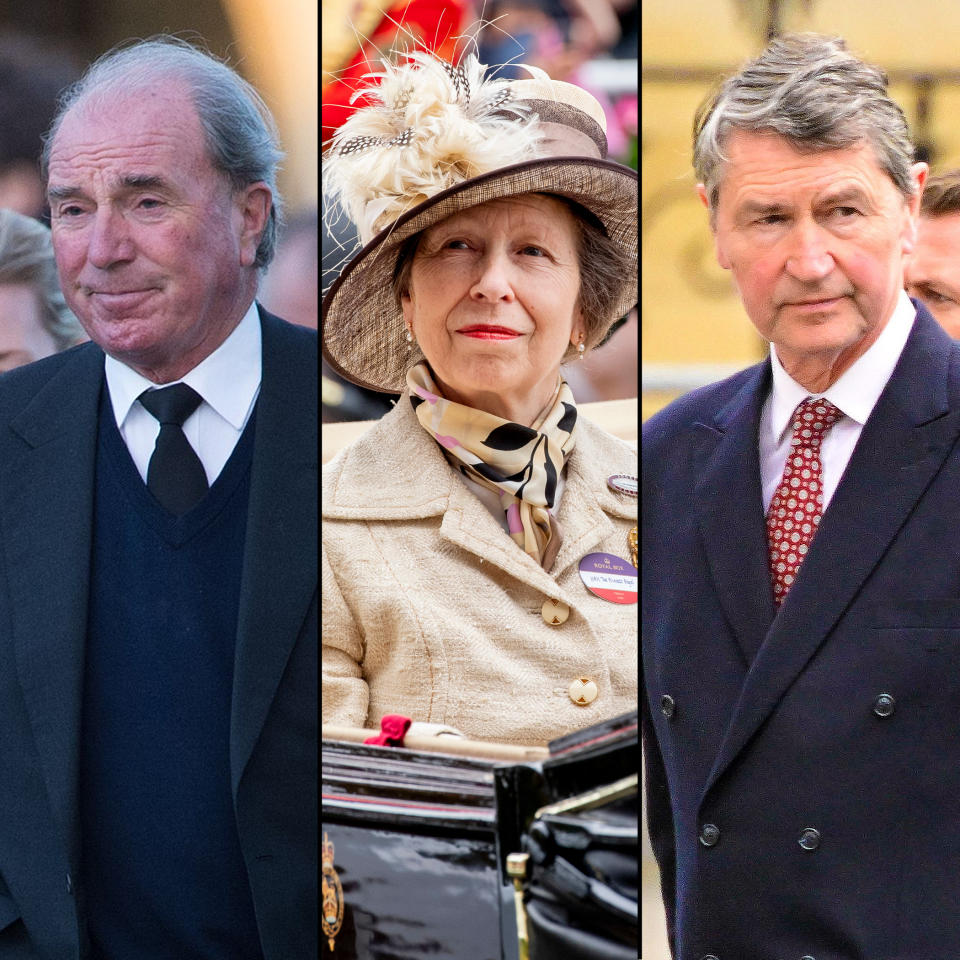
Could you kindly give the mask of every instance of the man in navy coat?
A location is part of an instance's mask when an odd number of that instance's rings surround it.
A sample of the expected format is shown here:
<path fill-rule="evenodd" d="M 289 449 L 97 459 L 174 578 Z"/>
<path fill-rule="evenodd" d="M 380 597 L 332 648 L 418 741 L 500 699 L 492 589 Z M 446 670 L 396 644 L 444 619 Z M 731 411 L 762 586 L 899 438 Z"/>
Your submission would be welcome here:
<path fill-rule="evenodd" d="M 184 43 L 160 38 L 113 52 L 93 65 L 62 106 L 44 155 L 53 240 L 64 295 L 93 341 L 0 379 L 0 941 L 0 960 L 289 960 L 317 956 L 317 594 L 316 590 L 317 334 L 269 315 L 254 302 L 260 274 L 272 258 L 278 216 L 275 174 L 280 155 L 271 118 L 253 90 L 232 69 Z"/>
<path fill-rule="evenodd" d="M 902 256 L 912 248 L 926 165 L 914 162 L 903 114 L 888 96 L 883 74 L 849 54 L 840 40 L 807 35 L 782 37 L 722 86 L 697 115 L 694 162 L 720 265 L 731 271 L 748 317 L 771 346 L 767 361 L 681 398 L 645 423 L 643 435 L 643 618 L 644 718 L 650 833 L 659 864 L 674 956 L 683 960 L 926 960 L 960 956 L 960 507 L 960 348 L 903 289 Z"/>

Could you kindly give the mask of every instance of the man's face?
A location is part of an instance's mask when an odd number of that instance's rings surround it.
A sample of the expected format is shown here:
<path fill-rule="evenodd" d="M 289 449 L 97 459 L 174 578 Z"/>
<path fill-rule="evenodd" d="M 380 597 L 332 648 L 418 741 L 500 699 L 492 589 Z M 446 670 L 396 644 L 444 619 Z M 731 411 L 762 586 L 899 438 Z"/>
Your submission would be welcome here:
<path fill-rule="evenodd" d="M 935 318 L 953 338 L 960 339 L 960 212 L 933 217 L 921 216 L 918 227 L 917 240 L 913 253 L 905 262 L 905 279 L 907 292 L 912 296 L 923 301 Z"/>
<path fill-rule="evenodd" d="M 919 196 L 908 202 L 878 164 L 870 145 L 802 154 L 777 134 L 734 131 L 724 144 L 727 156 L 714 217 L 716 252 L 721 267 L 731 270 L 748 316 L 762 336 L 775 344 L 784 367 L 808 387 L 798 373 L 811 376 L 821 390 L 824 375 L 830 383 L 874 342 L 894 309 L 903 282 L 902 255 L 911 248 Z M 918 185 L 925 179 L 926 166 L 916 163 L 912 172 Z"/>
<path fill-rule="evenodd" d="M 53 244 L 65 298 L 91 338 L 111 355 L 158 383 L 177 379 L 211 353 L 229 335 L 255 295 L 256 273 L 252 267 L 257 243 L 269 210 L 270 192 L 262 183 L 234 192 L 209 159 L 200 122 L 183 84 L 169 79 L 130 95 L 118 94 L 95 106 L 81 102 L 67 113 L 51 147 L 48 184 Z"/>

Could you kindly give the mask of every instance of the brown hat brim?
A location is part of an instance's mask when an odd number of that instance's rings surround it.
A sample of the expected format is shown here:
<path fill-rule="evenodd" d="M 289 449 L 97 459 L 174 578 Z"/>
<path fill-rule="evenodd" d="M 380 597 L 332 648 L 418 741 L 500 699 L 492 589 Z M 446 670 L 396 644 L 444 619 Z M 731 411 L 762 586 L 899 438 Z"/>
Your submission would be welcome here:
<path fill-rule="evenodd" d="M 344 268 L 322 299 L 321 319 L 323 355 L 336 372 L 352 383 L 380 392 L 399 393 L 405 388 L 406 371 L 423 358 L 418 349 L 407 350 L 402 312 L 393 292 L 394 269 L 401 245 L 412 236 L 458 212 L 489 201 L 526 193 L 543 193 L 564 196 L 582 205 L 602 222 L 609 236 L 636 263 L 638 246 L 638 175 L 634 170 L 612 161 L 579 157 L 551 157 L 518 163 L 456 184 L 405 213 L 361 249 Z M 637 303 L 637 281 L 635 273 L 607 322 L 607 328 Z"/>

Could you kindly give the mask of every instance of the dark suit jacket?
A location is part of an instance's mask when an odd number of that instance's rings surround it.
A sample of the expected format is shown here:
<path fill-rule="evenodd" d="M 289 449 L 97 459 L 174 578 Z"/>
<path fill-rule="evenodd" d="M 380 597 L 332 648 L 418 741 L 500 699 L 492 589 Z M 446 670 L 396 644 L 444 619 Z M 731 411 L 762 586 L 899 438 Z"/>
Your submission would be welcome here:
<path fill-rule="evenodd" d="M 896 370 L 871 414 L 792 589 L 775 618 L 768 567 L 757 445 L 759 416 L 771 383 L 768 361 L 680 399 L 647 422 L 643 434 L 643 650 L 650 825 L 678 957 L 691 960 L 713 953 L 722 960 L 927 960 L 960 956 L 960 519 L 960 349 L 922 306 Z M 719 827 L 719 839 L 710 847 L 698 840 L 704 823 Z"/>
<path fill-rule="evenodd" d="M 14 371 L 0 380 L 0 960 L 66 960 L 84 956 L 83 891 L 77 888 L 79 839 L 77 797 L 78 749 L 88 588 L 98 403 L 103 377 L 103 352 L 91 343 Z M 317 384 L 317 333 L 287 323 L 261 310 L 263 353 L 237 636 L 230 747 L 234 806 L 266 960 L 304 960 L 317 955 Z"/>

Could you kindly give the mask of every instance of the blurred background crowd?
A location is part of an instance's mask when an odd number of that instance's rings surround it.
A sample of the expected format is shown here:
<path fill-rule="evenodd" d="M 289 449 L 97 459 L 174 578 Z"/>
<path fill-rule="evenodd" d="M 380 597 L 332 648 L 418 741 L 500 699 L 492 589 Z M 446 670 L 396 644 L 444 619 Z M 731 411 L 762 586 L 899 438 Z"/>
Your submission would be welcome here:
<path fill-rule="evenodd" d="M 377 67 L 380 57 L 394 58 L 412 48 L 432 50 L 453 62 L 465 51 L 475 51 L 483 64 L 505 66 L 499 75 L 515 78 L 527 75 L 517 64 L 530 64 L 543 69 L 554 79 L 565 80 L 588 89 L 603 104 L 606 114 L 610 159 L 638 168 L 638 116 L 637 71 L 639 12 L 637 0 L 403 0 L 393 3 L 370 0 L 324 0 L 322 7 L 322 144 L 326 144 L 350 113 L 350 98 L 364 74 Z M 635 309 L 584 362 L 568 366 L 564 373 L 579 402 L 637 397 L 639 325 Z M 395 397 L 364 390 L 344 381 L 325 365 L 323 371 L 323 422 L 376 419 L 389 409 Z M 343 217 L 322 227 L 323 290 L 335 280 L 343 264 L 357 248 L 356 234 Z"/>
<path fill-rule="evenodd" d="M 317 327 L 319 279 L 318 236 L 318 82 L 317 5 L 315 0 L 275 0 L 268 5 L 256 0 L 161 0 L 141 5 L 112 0 L 35 0 L 0 6 L 0 372 L 65 349 L 85 339 L 84 332 L 63 301 L 54 264 L 39 162 L 43 135 L 51 123 L 59 94 L 80 76 L 89 63 L 120 42 L 170 32 L 203 46 L 227 61 L 258 89 L 276 118 L 285 155 L 278 182 L 286 205 L 286 220 L 276 258 L 263 282 L 258 299 L 270 310 L 297 324 Z"/>

